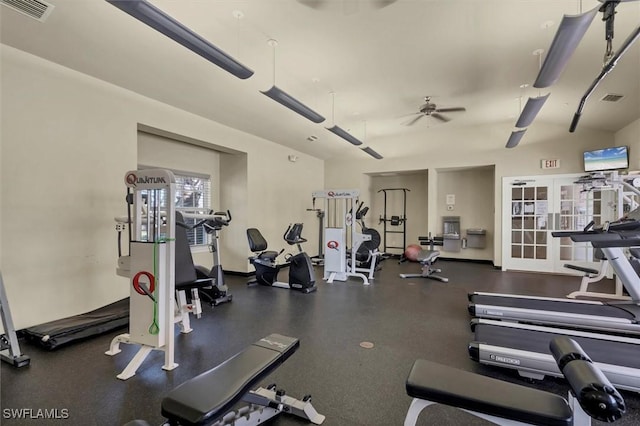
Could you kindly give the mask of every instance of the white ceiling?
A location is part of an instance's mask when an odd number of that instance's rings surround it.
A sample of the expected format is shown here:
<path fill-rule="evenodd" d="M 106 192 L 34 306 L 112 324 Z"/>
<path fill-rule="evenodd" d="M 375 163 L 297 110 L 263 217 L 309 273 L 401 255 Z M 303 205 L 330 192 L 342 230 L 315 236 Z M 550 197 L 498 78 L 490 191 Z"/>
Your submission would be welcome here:
<path fill-rule="evenodd" d="M 551 92 L 551 96 L 532 125 L 554 124 L 560 137 L 564 138 L 581 96 L 601 70 L 605 48 L 603 21 L 599 13 L 557 84 L 540 92 L 531 87 L 539 68 L 539 58 L 532 53 L 537 49 L 548 49 L 563 14 L 573 15 L 601 4 L 594 0 L 399 0 L 379 9 L 376 1 L 326 0 L 323 7 L 311 7 L 294 0 L 155 0 L 151 2 L 256 72 L 249 80 L 240 80 L 102 0 L 47 0 L 56 7 L 45 22 L 39 22 L 4 7 L 0 8 L 0 42 L 224 124 L 322 158 L 352 156 L 359 159 L 367 155 L 324 129 L 335 122 L 386 157 L 413 154 L 393 147 L 405 140 L 423 139 L 436 130 L 439 138 L 450 129 L 482 125 L 500 126 L 498 146 L 504 146 L 519 112 L 519 99 Z M 589 99 L 579 127 L 615 132 L 640 117 L 640 46 L 637 42 Z M 276 85 L 328 118 L 323 124 L 313 124 L 259 93 L 272 85 L 275 77 Z M 640 1 L 628 1 L 618 5 L 613 45 L 615 50 L 640 22 Z M 445 123 L 425 117 L 412 126 L 405 126 L 429 94 L 439 107 L 465 106 L 468 111 L 445 114 L 453 120 Z M 607 92 L 626 96 L 617 103 L 604 103 L 599 100 Z M 276 39 L 274 76 L 274 51 L 267 40 Z M 319 138 L 313 142 L 305 140 L 312 134 Z M 245 17 L 237 19 L 234 11 L 240 11 Z"/>

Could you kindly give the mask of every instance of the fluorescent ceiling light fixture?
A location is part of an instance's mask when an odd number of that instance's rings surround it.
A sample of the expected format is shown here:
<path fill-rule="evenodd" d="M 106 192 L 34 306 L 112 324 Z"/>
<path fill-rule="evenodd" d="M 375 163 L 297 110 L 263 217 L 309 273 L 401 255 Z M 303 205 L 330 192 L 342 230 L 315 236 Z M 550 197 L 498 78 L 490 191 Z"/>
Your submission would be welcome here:
<path fill-rule="evenodd" d="M 106 0 L 111 4 L 170 38 L 183 46 L 232 74 L 241 79 L 246 79 L 253 75 L 254 72 L 240 63 L 205 39 L 145 0 Z"/>
<path fill-rule="evenodd" d="M 362 145 L 362 142 L 343 129 L 336 125 L 334 125 L 334 126 L 330 128 L 326 128 L 326 129 L 347 141 L 356 146 Z"/>
<path fill-rule="evenodd" d="M 268 91 L 262 91 L 260 92 L 279 103 L 304 117 L 315 123 L 321 123 L 326 119 L 319 114 L 291 96 L 274 85 Z"/>
<path fill-rule="evenodd" d="M 506 145 L 506 148 L 513 148 L 517 146 L 524 135 L 527 129 L 522 129 L 520 130 L 514 131 L 512 132 Z"/>
<path fill-rule="evenodd" d="M 570 126 L 569 132 L 574 132 L 580 119 L 582 112 L 587 100 L 599 84 L 605 77 L 615 66 L 619 60 L 636 40 L 640 37 L 640 25 L 628 36 L 618 51 L 606 64 L 581 99 L 577 110 L 575 113 Z"/>
<path fill-rule="evenodd" d="M 599 7 L 595 8 L 582 14 L 570 16 L 564 15 L 547 54 L 544 62 L 533 86 L 537 88 L 545 88 L 550 86 L 556 82 L 590 25 L 595 16 L 598 11 Z"/>
<path fill-rule="evenodd" d="M 365 152 L 371 156 L 377 159 L 383 159 L 383 156 L 371 148 L 369 147 L 361 148 L 361 150 Z"/>
<path fill-rule="evenodd" d="M 548 98 L 551 93 L 541 96 L 534 98 L 529 98 L 516 123 L 515 127 L 519 128 L 523 128 L 527 127 L 531 124 L 538 113 Z"/>

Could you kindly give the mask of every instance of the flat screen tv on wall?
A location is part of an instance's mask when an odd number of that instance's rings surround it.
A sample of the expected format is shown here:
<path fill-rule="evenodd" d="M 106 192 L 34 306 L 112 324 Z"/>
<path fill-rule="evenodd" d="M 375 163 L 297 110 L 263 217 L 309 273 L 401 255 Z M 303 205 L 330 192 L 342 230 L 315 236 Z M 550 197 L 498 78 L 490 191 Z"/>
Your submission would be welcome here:
<path fill-rule="evenodd" d="M 584 171 L 589 172 L 624 169 L 629 168 L 629 151 L 627 146 L 621 146 L 617 147 L 614 147 L 588 151 L 584 152 Z"/>

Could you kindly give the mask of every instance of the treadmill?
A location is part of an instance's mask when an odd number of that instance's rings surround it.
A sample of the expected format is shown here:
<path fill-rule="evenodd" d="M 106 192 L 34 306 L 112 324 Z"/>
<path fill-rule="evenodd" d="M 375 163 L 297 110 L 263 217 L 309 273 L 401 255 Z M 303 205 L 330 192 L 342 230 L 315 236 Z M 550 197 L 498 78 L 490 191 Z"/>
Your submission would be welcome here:
<path fill-rule="evenodd" d="M 470 357 L 479 363 L 517 370 L 520 375 L 529 379 L 542 380 L 546 376 L 563 377 L 548 349 L 549 343 L 554 337 L 567 336 L 578 342 L 616 388 L 640 393 L 640 339 L 636 338 L 574 330 L 483 319 L 473 319 L 471 325 L 476 339 L 470 343 L 468 348 Z"/>
<path fill-rule="evenodd" d="M 576 340 L 592 357 L 612 383 L 621 389 L 640 392 L 640 336 L 626 336 L 569 328 L 562 328 L 530 324 L 523 322 L 499 321 L 487 319 L 477 318 L 472 320 L 471 326 L 476 338 L 469 345 L 469 353 L 472 359 L 484 364 L 516 369 L 520 375 L 533 379 L 543 379 L 545 375 L 560 376 L 560 372 L 548 352 L 549 341 L 560 335 L 568 336 Z M 612 248 L 618 248 L 620 255 L 622 245 L 640 245 L 640 240 L 636 233 L 625 235 L 623 231 L 612 234 L 603 234 L 589 233 L 570 236 L 575 241 L 590 241 L 594 247 L 602 249 L 611 260 L 616 251 L 608 252 Z M 631 265 L 627 262 L 628 267 L 632 269 Z M 623 238 L 631 236 L 636 238 Z"/>
<path fill-rule="evenodd" d="M 621 247 L 631 247 L 640 245 L 640 222 L 633 220 L 625 220 L 612 223 L 607 227 L 590 231 L 591 223 L 584 231 L 554 232 L 554 236 L 570 237 L 574 241 L 583 242 L 587 241 L 604 252 L 616 274 L 621 280 L 633 300 L 629 301 L 607 302 L 559 298 L 539 297 L 493 293 L 476 292 L 469 294 L 469 313 L 473 316 L 481 318 L 513 321 L 543 325 L 583 329 L 618 334 L 640 336 L 640 277 L 624 254 Z"/>

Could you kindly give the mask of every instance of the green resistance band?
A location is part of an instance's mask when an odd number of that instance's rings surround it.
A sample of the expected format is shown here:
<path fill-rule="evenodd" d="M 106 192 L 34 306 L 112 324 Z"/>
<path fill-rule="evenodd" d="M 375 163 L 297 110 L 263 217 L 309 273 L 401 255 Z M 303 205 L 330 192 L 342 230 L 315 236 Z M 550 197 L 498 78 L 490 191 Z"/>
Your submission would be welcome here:
<path fill-rule="evenodd" d="M 158 299 L 157 294 L 153 303 L 153 320 L 148 330 L 151 335 L 157 335 L 160 331 L 158 323 Z M 154 242 L 153 259 L 153 271 L 154 277 L 158 278 L 158 248 L 160 243 L 164 243 L 170 241 L 175 241 L 175 239 L 168 239 L 164 238 Z M 159 286 L 156 286 L 154 292 L 158 290 Z"/>

